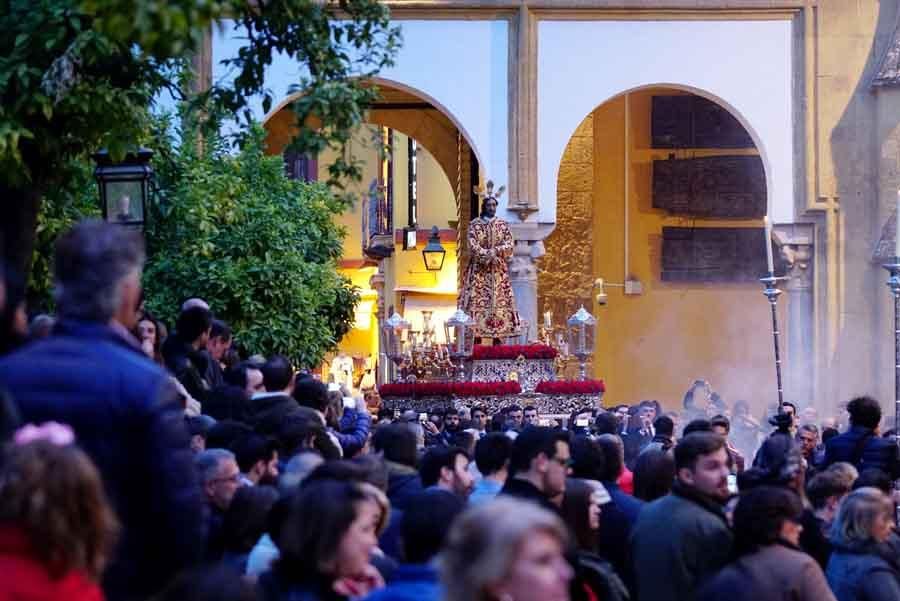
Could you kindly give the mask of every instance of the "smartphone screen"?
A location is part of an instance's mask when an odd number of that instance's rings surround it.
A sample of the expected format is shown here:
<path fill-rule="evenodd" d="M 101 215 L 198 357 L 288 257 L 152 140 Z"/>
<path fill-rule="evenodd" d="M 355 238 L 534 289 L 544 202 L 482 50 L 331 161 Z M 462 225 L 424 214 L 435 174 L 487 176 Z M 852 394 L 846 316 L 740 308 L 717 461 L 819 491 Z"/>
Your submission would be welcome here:
<path fill-rule="evenodd" d="M 426 422 L 428 418 L 428 417 L 427 413 L 419 413 L 419 421 L 422 423 Z"/>
<path fill-rule="evenodd" d="M 737 476 L 733 474 L 729 474 L 727 477 L 727 486 L 729 494 L 738 494 Z"/>

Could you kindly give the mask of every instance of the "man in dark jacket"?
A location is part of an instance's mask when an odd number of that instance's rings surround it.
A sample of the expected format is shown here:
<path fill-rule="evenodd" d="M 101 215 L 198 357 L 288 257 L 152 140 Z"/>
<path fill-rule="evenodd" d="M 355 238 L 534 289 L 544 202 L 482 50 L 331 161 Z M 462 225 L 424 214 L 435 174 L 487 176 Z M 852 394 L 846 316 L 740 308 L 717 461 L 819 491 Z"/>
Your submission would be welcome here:
<path fill-rule="evenodd" d="M 262 367 L 263 383 L 266 392 L 258 393 L 251 398 L 249 406 L 250 412 L 250 421 L 259 432 L 265 434 L 271 434 L 275 432 L 284 418 L 301 407 L 292 396 L 295 380 L 295 374 L 289 361 L 281 355 L 272 355 Z"/>
<path fill-rule="evenodd" d="M 34 343 L 0 361 L 0 378 L 13 396 L 25 422 L 65 422 L 74 429 L 78 443 L 97 464 L 123 530 L 103 583 L 107 600 L 146 598 L 156 592 L 176 573 L 200 559 L 204 545 L 201 497 L 196 483 L 182 408 L 176 404 L 168 375 L 148 360 L 128 331 L 134 326 L 140 294 L 140 274 L 144 256 L 141 236 L 130 229 L 97 221 L 83 221 L 58 240 L 55 259 L 55 291 L 60 321 L 51 337 Z"/>
<path fill-rule="evenodd" d="M 209 340 L 206 346 L 206 354 L 208 355 L 207 366 L 205 377 L 211 388 L 215 388 L 224 385 L 224 374 L 222 364 L 223 359 L 226 353 L 230 350 L 233 339 L 231 328 L 223 321 L 213 318 L 210 333 Z"/>
<path fill-rule="evenodd" d="M 650 444 L 658 444 L 663 451 L 667 451 L 674 446 L 674 435 L 675 425 L 673 419 L 665 414 L 656 418 L 653 424 L 655 434 Z"/>
<path fill-rule="evenodd" d="M 731 552 L 732 538 L 722 507 L 728 496 L 727 477 L 730 473 L 728 456 L 724 438 L 710 432 L 696 432 L 683 438 L 675 448 L 676 481 L 670 494 L 644 506 L 633 529 L 631 537 L 632 562 L 636 583 L 638 601 L 689 601 L 693 599 L 697 588 L 704 579 L 716 573 L 727 561 Z"/>
<path fill-rule="evenodd" d="M 209 356 L 205 351 L 211 328 L 212 316 L 208 309 L 196 305 L 180 312 L 176 322 L 176 331 L 166 339 L 161 350 L 166 366 L 194 399 L 203 402 L 211 388 L 210 384 L 206 378 Z"/>
<path fill-rule="evenodd" d="M 868 468 L 877 468 L 889 474 L 892 479 L 900 478 L 900 457 L 896 441 L 879 437 L 876 432 L 882 416 L 879 402 L 870 397 L 865 396 L 855 398 L 848 403 L 847 410 L 850 415 L 850 430 L 827 441 L 824 463 L 824 469 L 836 462 L 849 462 L 861 472 Z"/>
<path fill-rule="evenodd" d="M 828 538 L 828 534 L 841 502 L 850 491 L 850 487 L 848 482 L 832 471 L 826 470 L 814 476 L 808 483 L 806 487 L 806 492 L 811 508 L 804 511 L 802 522 L 803 529 L 799 539 L 801 549 L 815 559 L 824 571 L 827 567 L 832 551 L 832 546 Z"/>
<path fill-rule="evenodd" d="M 620 438 L 612 433 L 599 436 L 596 443 L 604 458 L 596 463 L 604 465 L 600 480 L 610 495 L 611 502 L 602 507 L 602 534 L 598 539 L 597 553 L 609 561 L 628 586 L 632 587 L 633 577 L 627 558 L 628 541 L 633 528 L 645 503 L 621 490 L 617 482 L 624 468 L 623 459 L 623 446 Z"/>
<path fill-rule="evenodd" d="M 513 444 L 510 466 L 510 474 L 499 494 L 532 501 L 549 510 L 558 513 L 559 507 L 550 500 L 561 496 L 565 491 L 565 483 L 571 461 L 568 435 L 564 432 L 554 430 L 548 427 L 539 427 L 529 426 L 518 435 Z"/>
<path fill-rule="evenodd" d="M 642 401 L 638 410 L 636 423 L 629 429 L 627 434 L 623 438 L 625 457 L 625 462 L 629 469 L 633 469 L 634 463 L 643 448 L 650 444 L 656 434 L 654 426 L 654 422 L 656 414 L 655 406 L 649 401 Z"/>
<path fill-rule="evenodd" d="M 388 486 L 387 495 L 391 503 L 392 509 L 404 510 L 409 506 L 411 499 L 424 490 L 419 474 L 416 468 L 417 458 L 417 446 L 416 435 L 410 424 L 398 422 L 381 427 L 377 430 L 373 439 L 373 447 L 375 451 L 381 453 L 388 470 Z"/>

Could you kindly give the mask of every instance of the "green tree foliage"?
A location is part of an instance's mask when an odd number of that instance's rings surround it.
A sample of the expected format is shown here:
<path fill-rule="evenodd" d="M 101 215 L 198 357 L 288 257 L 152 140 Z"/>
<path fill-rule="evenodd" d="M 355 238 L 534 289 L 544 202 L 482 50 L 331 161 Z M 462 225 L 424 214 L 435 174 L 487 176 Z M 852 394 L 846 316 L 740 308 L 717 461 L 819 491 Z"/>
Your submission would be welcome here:
<path fill-rule="evenodd" d="M 244 26 L 249 45 L 230 63 L 237 73 L 232 82 L 219 85 L 190 103 L 195 109 L 218 114 L 217 108 L 241 113 L 253 97 L 262 93 L 265 106 L 285 91 L 264 90 L 262 74 L 278 52 L 306 67 L 306 75 L 296 83 L 305 91 L 297 109 L 303 123 L 316 125 L 301 128 L 297 145 L 302 151 L 336 146 L 341 158 L 331 169 L 333 178 L 359 176 L 355 160 L 344 151 L 352 129 L 359 124 L 374 93 L 361 82 L 394 60 L 400 31 L 390 25 L 388 9 L 374 0 L 25 0 L 7 0 L 0 4 L 0 181 L 2 252 L 19 267 L 26 268 L 33 250 L 39 205 L 49 189 L 67 187 L 73 172 L 67 168 L 73 160 L 89 162 L 89 153 L 106 146 L 115 158 L 123 156 L 147 128 L 146 109 L 163 88 L 177 95 L 184 87 L 177 76 L 187 54 L 197 49 L 207 27 L 226 14 Z"/>
<path fill-rule="evenodd" d="M 91 169 L 87 164 L 75 162 L 71 167 L 72 176 L 68 179 L 66 187 L 57 187 L 49 190 L 38 215 L 34 250 L 27 297 L 29 310 L 33 312 L 53 312 L 55 304 L 52 298 L 54 249 L 57 238 L 80 220 L 89 217 L 100 218 L 101 210 L 98 201 L 98 188 Z"/>
<path fill-rule="evenodd" d="M 159 156 L 170 158 L 158 165 L 163 193 L 151 210 L 147 233 L 149 259 L 143 276 L 148 309 L 172 324 L 183 300 L 194 295 L 208 300 L 215 314 L 233 326 L 243 347 L 253 353 L 282 353 L 300 365 L 315 366 L 351 327 L 358 295 L 347 279 L 336 272 L 344 232 L 334 218 L 347 208 L 344 200 L 334 195 L 325 185 L 304 183 L 286 178 L 282 159 L 264 155 L 264 130 L 254 125 L 240 154 L 230 156 L 215 139 L 209 140 L 206 153 L 198 157 L 194 140 L 188 139 L 177 149 L 168 149 Z"/>

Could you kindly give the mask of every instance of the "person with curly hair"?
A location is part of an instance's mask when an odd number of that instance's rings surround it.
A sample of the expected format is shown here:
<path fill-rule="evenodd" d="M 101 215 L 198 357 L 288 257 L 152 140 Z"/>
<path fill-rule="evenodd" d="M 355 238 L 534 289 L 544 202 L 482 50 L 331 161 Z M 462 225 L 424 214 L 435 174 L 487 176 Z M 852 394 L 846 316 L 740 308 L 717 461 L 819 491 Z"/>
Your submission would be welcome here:
<path fill-rule="evenodd" d="M 102 601 L 104 597 L 99 581 L 116 538 L 118 523 L 107 499 L 99 472 L 85 453 L 73 445 L 60 446 L 48 440 L 39 439 L 11 446 L 0 472 L 0 575 L 0 599 L 64 599 L 68 601 Z"/>

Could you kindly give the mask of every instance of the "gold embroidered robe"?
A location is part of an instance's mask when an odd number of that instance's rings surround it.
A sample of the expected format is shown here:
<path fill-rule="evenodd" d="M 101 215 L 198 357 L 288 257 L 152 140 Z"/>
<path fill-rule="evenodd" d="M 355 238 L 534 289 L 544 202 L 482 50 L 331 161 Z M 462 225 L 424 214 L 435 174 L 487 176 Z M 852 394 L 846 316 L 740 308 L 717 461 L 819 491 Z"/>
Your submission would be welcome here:
<path fill-rule="evenodd" d="M 468 229 L 469 260 L 459 299 L 458 306 L 473 319 L 475 326 L 475 335 L 481 337 L 500 338 L 517 335 L 520 325 L 509 277 L 507 260 L 513 255 L 514 241 L 507 223 L 499 218 L 485 219 L 480 217 L 472 220 Z"/>

